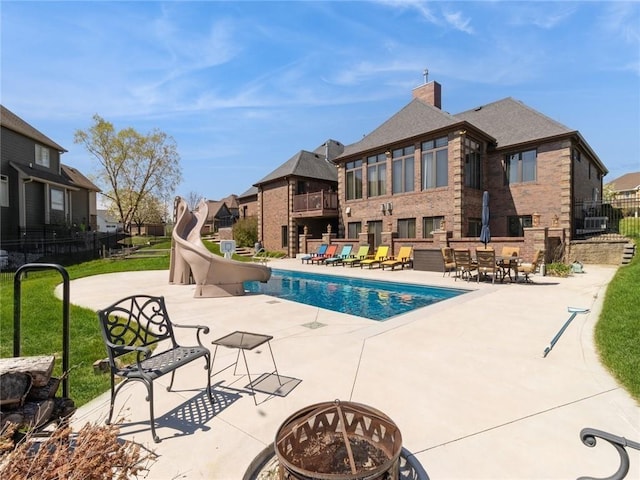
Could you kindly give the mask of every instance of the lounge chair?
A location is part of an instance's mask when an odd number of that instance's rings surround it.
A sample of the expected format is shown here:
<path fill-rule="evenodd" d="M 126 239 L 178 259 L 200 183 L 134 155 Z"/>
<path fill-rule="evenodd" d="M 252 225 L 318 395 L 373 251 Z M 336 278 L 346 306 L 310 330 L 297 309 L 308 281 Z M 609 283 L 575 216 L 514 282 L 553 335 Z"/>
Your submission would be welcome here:
<path fill-rule="evenodd" d="M 338 246 L 337 244 L 330 244 L 327 248 L 324 254 L 320 255 L 317 255 L 308 261 L 312 264 L 320 264 L 324 262 L 328 258 L 334 257 L 337 252 Z"/>
<path fill-rule="evenodd" d="M 333 266 L 341 264 L 343 260 L 349 258 L 351 254 L 353 246 L 350 244 L 345 244 L 337 255 L 331 258 L 327 258 L 324 262 L 326 266 L 331 265 Z"/>
<path fill-rule="evenodd" d="M 371 269 L 375 265 L 380 265 L 382 261 L 386 260 L 388 257 L 389 249 L 390 247 L 386 245 L 382 245 L 378 247 L 376 252 L 373 258 L 369 257 L 362 260 L 359 265 L 362 269 L 366 265 Z"/>
<path fill-rule="evenodd" d="M 461 278 L 463 279 L 466 278 L 468 282 L 473 273 L 477 268 L 477 266 L 472 260 L 471 255 L 469 249 L 454 249 L 454 259 L 456 266 L 456 278 L 455 276 L 456 281 L 459 273 Z"/>
<path fill-rule="evenodd" d="M 477 282 L 479 282 L 482 275 L 487 276 L 490 272 L 493 284 L 497 276 L 499 278 L 502 271 L 500 266 L 496 262 L 495 250 L 491 249 L 476 249 L 477 271 L 478 271 L 477 278 Z"/>
<path fill-rule="evenodd" d="M 537 250 L 534 254 L 533 259 L 531 263 L 524 263 L 520 264 L 517 268 L 518 273 L 524 275 L 524 282 L 529 283 L 533 283 L 529 276 L 539 272 L 542 265 L 545 259 L 545 250 Z"/>
<path fill-rule="evenodd" d="M 383 270 L 387 267 L 390 267 L 393 271 L 397 266 L 403 269 L 407 266 L 412 265 L 412 259 L 411 259 L 413 247 L 411 246 L 402 246 L 399 251 L 397 255 L 386 260 L 380 263 L 380 265 Z"/>
<path fill-rule="evenodd" d="M 456 271 L 456 265 L 453 254 L 453 249 L 449 247 L 442 247 L 441 250 L 443 261 L 443 278 L 447 272 L 450 276 L 451 271 Z"/>
<path fill-rule="evenodd" d="M 310 254 L 302 257 L 301 258 L 302 263 L 309 263 L 311 259 L 317 257 L 315 256 L 320 256 L 324 255 L 328 247 L 328 244 L 321 244 L 316 251 L 316 252 Z"/>
<path fill-rule="evenodd" d="M 343 266 L 348 266 L 352 267 L 358 264 L 368 256 L 370 248 L 371 247 L 367 244 L 360 246 L 356 255 L 345 259 L 341 262 Z"/>

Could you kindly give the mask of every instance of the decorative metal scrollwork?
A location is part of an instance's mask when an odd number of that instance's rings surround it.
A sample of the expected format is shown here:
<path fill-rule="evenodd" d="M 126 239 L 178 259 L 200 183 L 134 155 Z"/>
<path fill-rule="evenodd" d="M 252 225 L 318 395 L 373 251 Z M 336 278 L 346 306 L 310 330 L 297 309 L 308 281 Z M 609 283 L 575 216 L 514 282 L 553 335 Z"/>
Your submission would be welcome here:
<path fill-rule="evenodd" d="M 591 428 L 583 428 L 580 433 L 580 437 L 583 443 L 589 447 L 595 447 L 598 438 L 605 440 L 614 446 L 620 457 L 620 464 L 618 470 L 612 475 L 606 478 L 586 477 L 581 477 L 577 480 L 613 480 L 624 479 L 628 473 L 630 464 L 628 453 L 624 447 L 629 447 L 640 451 L 640 443 L 634 442 L 618 436 L 599 430 Z"/>

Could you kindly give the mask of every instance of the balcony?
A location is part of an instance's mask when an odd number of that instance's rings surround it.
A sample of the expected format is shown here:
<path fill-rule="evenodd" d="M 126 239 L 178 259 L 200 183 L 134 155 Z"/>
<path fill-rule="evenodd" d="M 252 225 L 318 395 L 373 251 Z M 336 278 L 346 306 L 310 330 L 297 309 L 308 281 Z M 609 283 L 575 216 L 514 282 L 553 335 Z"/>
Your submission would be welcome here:
<path fill-rule="evenodd" d="M 338 216 L 338 196 L 337 192 L 321 191 L 317 192 L 301 194 L 293 196 L 293 207 L 292 218 L 329 218 Z"/>

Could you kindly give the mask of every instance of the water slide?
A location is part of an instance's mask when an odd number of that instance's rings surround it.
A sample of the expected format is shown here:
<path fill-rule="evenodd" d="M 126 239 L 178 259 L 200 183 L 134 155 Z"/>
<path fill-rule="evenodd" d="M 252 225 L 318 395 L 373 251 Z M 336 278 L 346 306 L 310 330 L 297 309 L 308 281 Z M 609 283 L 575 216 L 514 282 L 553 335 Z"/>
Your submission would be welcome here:
<path fill-rule="evenodd" d="M 271 275 L 271 269 L 263 265 L 237 261 L 221 257 L 212 253 L 206 248 L 201 239 L 201 230 L 208 214 L 208 205 L 203 199 L 193 212 L 189 210 L 187 202 L 180 197 L 176 197 L 174 206 L 175 224 L 172 234 L 172 241 L 169 284 L 186 284 L 196 283 L 195 298 L 208 298 L 244 295 L 243 281 L 254 281 L 267 282 Z"/>

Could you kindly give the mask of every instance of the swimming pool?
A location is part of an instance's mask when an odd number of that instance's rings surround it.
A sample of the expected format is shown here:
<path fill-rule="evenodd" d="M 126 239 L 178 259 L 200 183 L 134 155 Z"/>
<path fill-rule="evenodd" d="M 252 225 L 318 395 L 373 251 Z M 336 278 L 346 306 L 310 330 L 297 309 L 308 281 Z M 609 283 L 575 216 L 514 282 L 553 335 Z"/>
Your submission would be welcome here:
<path fill-rule="evenodd" d="M 383 321 L 400 314 L 466 293 L 468 290 L 383 281 L 274 269 L 268 283 L 252 282 L 244 282 L 245 291 L 264 294 L 326 309 L 379 321 Z"/>

